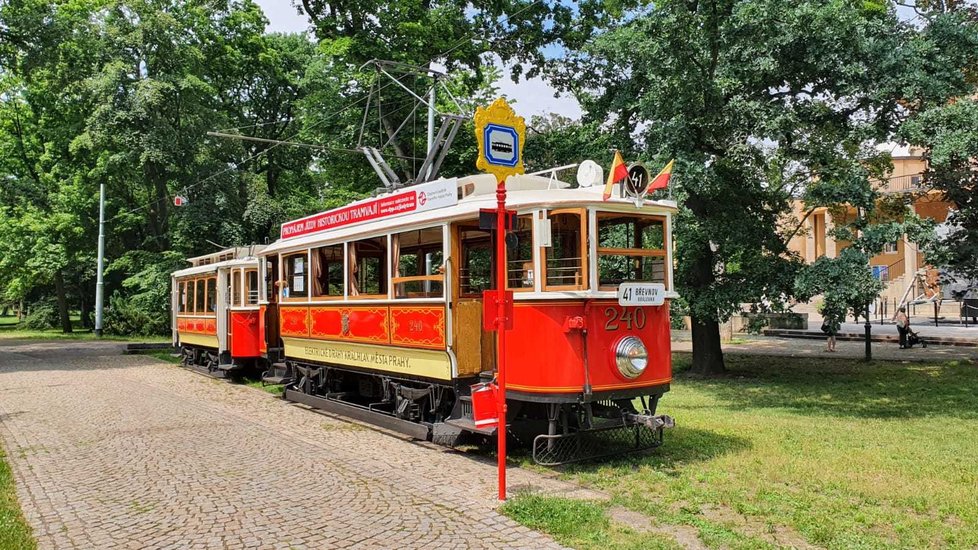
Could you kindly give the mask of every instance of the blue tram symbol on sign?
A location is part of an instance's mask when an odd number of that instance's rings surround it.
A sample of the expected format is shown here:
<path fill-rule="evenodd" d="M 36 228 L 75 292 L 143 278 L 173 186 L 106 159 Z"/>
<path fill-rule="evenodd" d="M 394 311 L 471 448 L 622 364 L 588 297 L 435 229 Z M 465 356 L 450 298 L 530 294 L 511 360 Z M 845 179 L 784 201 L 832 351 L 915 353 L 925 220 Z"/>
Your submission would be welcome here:
<path fill-rule="evenodd" d="M 520 145 L 518 133 L 514 128 L 495 124 L 487 124 L 484 130 L 485 157 L 489 164 L 512 167 L 518 165 Z"/>

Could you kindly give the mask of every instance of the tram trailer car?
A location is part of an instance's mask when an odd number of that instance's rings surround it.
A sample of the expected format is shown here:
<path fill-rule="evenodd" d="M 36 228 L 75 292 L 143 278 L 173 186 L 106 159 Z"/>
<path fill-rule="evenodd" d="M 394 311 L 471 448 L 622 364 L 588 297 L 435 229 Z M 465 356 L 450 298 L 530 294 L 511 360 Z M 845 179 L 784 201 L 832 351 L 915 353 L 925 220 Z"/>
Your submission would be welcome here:
<path fill-rule="evenodd" d="M 215 253 L 188 259 L 193 266 L 173 273 L 171 277 L 171 295 L 173 344 L 181 349 L 183 365 L 216 377 L 235 377 L 251 370 L 259 374 L 263 371 L 266 360 L 259 322 L 259 261 L 255 254 L 264 247 L 258 246 L 232 248 Z"/>
<path fill-rule="evenodd" d="M 263 352 L 281 355 L 262 379 L 270 383 L 286 383 L 285 398 L 370 422 L 443 444 L 453 444 L 465 435 L 493 436 L 496 428 L 479 405 L 495 377 L 496 334 L 484 327 L 483 292 L 495 287 L 494 217 L 496 182 L 492 175 L 478 175 L 425 183 L 282 225 L 281 238 L 259 252 L 261 277 L 259 315 Z M 530 444 L 537 463 L 554 464 L 658 446 L 672 419 L 655 411 L 671 380 L 669 301 L 673 296 L 672 221 L 676 203 L 621 197 L 619 189 L 606 201 L 599 187 L 571 188 L 551 178 L 523 175 L 507 179 L 507 207 L 516 213 L 506 244 L 507 287 L 514 295 L 512 325 L 507 334 L 507 429 L 518 442 Z M 624 282 L 662 293 L 661 305 L 620 305 L 618 290 Z"/>

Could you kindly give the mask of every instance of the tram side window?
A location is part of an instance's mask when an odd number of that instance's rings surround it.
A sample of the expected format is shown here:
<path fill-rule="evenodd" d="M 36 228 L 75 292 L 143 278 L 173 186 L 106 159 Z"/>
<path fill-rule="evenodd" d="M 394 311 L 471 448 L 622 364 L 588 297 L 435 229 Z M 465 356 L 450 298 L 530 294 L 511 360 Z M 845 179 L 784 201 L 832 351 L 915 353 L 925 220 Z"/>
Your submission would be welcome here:
<path fill-rule="evenodd" d="M 232 269 L 229 276 L 230 279 L 229 292 L 231 299 L 231 306 L 241 306 L 240 286 L 240 281 L 241 271 L 237 269 Z"/>
<path fill-rule="evenodd" d="M 598 255 L 599 287 L 603 290 L 615 290 L 620 283 L 629 281 L 666 283 L 666 260 L 664 219 L 642 216 L 615 214 L 598 214 Z"/>
<path fill-rule="evenodd" d="M 285 267 L 285 284 L 283 290 L 283 298 L 304 298 L 308 297 L 308 276 L 307 255 L 305 251 L 301 253 L 284 257 Z"/>
<path fill-rule="evenodd" d="M 332 245 L 319 248 L 314 251 L 313 256 L 316 263 L 316 274 L 313 291 L 313 295 L 317 297 L 343 297 L 343 279 L 344 259 L 343 245 Z"/>
<path fill-rule="evenodd" d="M 187 285 L 186 281 L 178 281 L 178 313 L 182 313 L 186 312 L 187 307 Z"/>
<path fill-rule="evenodd" d="M 216 278 L 207 278 L 207 311 L 214 312 L 217 310 L 217 282 Z"/>
<path fill-rule="evenodd" d="M 259 296 L 259 278 L 258 271 L 254 269 L 245 271 L 245 305 L 257 305 Z"/>
<path fill-rule="evenodd" d="M 583 217 L 581 212 L 551 212 L 549 216 L 551 232 L 551 246 L 544 249 L 546 259 L 545 263 L 546 271 L 545 284 L 546 290 L 580 290 L 586 288 L 587 280 L 584 268 L 586 255 L 585 248 Z"/>
<path fill-rule="evenodd" d="M 531 215 L 523 215 L 516 218 L 516 226 L 507 239 L 507 288 L 517 290 L 521 289 L 528 290 L 534 288 L 534 278 L 532 228 L 533 219 Z"/>
<path fill-rule="evenodd" d="M 194 312 L 197 314 L 201 314 L 205 313 L 205 295 L 206 297 L 205 288 L 205 279 L 196 279 L 194 282 L 195 289 Z"/>
<path fill-rule="evenodd" d="M 392 280 L 394 287 L 395 298 L 431 298 L 443 296 L 444 280 L 443 234 L 441 226 L 400 233 L 392 236 L 392 263 L 393 267 Z"/>
<path fill-rule="evenodd" d="M 350 286 L 349 293 L 351 297 L 387 298 L 387 287 L 388 276 L 387 261 L 387 237 L 377 237 L 358 241 L 349 244 Z"/>
<path fill-rule="evenodd" d="M 483 291 L 494 288 L 493 279 L 493 264 L 492 260 L 493 244 L 491 233 L 474 227 L 461 227 L 459 231 L 460 254 L 459 279 L 460 295 L 469 297 L 480 296 Z"/>

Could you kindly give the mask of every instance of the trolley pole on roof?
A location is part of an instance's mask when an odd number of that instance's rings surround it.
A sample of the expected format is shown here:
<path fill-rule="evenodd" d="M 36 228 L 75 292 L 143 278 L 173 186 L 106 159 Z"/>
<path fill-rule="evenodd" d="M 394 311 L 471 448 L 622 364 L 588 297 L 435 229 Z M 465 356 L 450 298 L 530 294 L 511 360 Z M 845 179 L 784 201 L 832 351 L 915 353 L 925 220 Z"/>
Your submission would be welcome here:
<path fill-rule="evenodd" d="M 105 184 L 104 181 L 100 184 L 99 217 L 98 252 L 97 261 L 97 276 L 95 314 L 95 335 L 100 338 L 102 336 L 103 324 L 104 281 L 103 279 L 104 257 L 104 248 L 105 234 L 104 230 L 105 222 Z"/>
<path fill-rule="evenodd" d="M 432 152 L 435 147 L 435 117 L 436 113 L 435 104 L 436 99 L 437 77 L 435 77 L 435 81 L 430 90 L 428 106 L 427 137 L 427 147 L 426 158 L 432 156 Z M 423 181 L 429 181 L 433 166 L 429 164 L 424 174 L 418 174 L 419 180 L 423 178 Z"/>
<path fill-rule="evenodd" d="M 525 173 L 522 158 L 522 147 L 525 135 L 525 122 L 522 117 L 518 117 L 504 99 L 499 98 L 488 108 L 478 107 L 475 116 L 475 131 L 479 152 L 476 164 L 479 169 L 493 174 L 497 181 L 497 198 L 495 234 L 496 243 L 495 250 L 495 289 L 484 292 L 484 327 L 497 331 L 496 382 L 496 411 L 498 498 L 502 501 L 506 499 L 506 461 L 507 407 L 506 402 L 507 330 L 513 326 L 513 293 L 507 288 L 506 233 L 509 219 L 515 216 L 515 212 L 507 211 L 505 205 L 507 193 L 505 184 L 507 176 Z M 495 305 L 495 317 L 490 321 L 490 305 Z"/>

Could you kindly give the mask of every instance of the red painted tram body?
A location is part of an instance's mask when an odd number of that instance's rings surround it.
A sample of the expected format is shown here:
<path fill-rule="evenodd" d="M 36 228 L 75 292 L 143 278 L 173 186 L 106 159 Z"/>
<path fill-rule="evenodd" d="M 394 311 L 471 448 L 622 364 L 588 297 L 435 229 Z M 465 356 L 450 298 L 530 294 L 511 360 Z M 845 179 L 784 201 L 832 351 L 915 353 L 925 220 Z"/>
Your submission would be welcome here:
<path fill-rule="evenodd" d="M 655 414 L 659 400 L 671 382 L 669 303 L 672 293 L 672 219 L 676 203 L 615 196 L 605 202 L 599 188 L 570 188 L 555 179 L 529 175 L 509 177 L 507 207 L 515 212 L 504 259 L 495 258 L 495 235 L 484 211 L 495 206 L 496 180 L 489 175 L 431 181 L 282 225 L 281 239 L 256 252 L 257 300 L 240 319 L 229 306 L 229 344 L 207 348 L 229 353 L 228 360 L 261 356 L 267 366 L 263 381 L 286 384 L 285 398 L 450 445 L 462 438 L 493 435 L 496 426 L 475 420 L 486 415 L 471 394 L 495 380 L 496 333 L 483 327 L 484 292 L 493 289 L 496 261 L 506 261 L 507 289 L 514 293 L 512 324 L 507 333 L 507 429 L 520 441 L 531 445 L 536 461 L 550 464 L 659 445 L 672 418 Z M 180 327 L 186 314 L 176 312 L 178 342 L 200 346 L 202 341 Z M 623 299 L 622 289 L 633 287 L 649 301 Z M 175 283 L 192 275 L 193 268 L 175 274 Z M 176 286 L 175 311 L 185 298 Z"/>
<path fill-rule="evenodd" d="M 226 376 L 265 364 L 263 337 L 259 314 L 259 263 L 254 253 L 262 247 L 240 247 L 189 259 L 192 267 L 172 273 L 171 294 L 173 343 L 181 347 L 184 364 L 218 376 Z"/>

